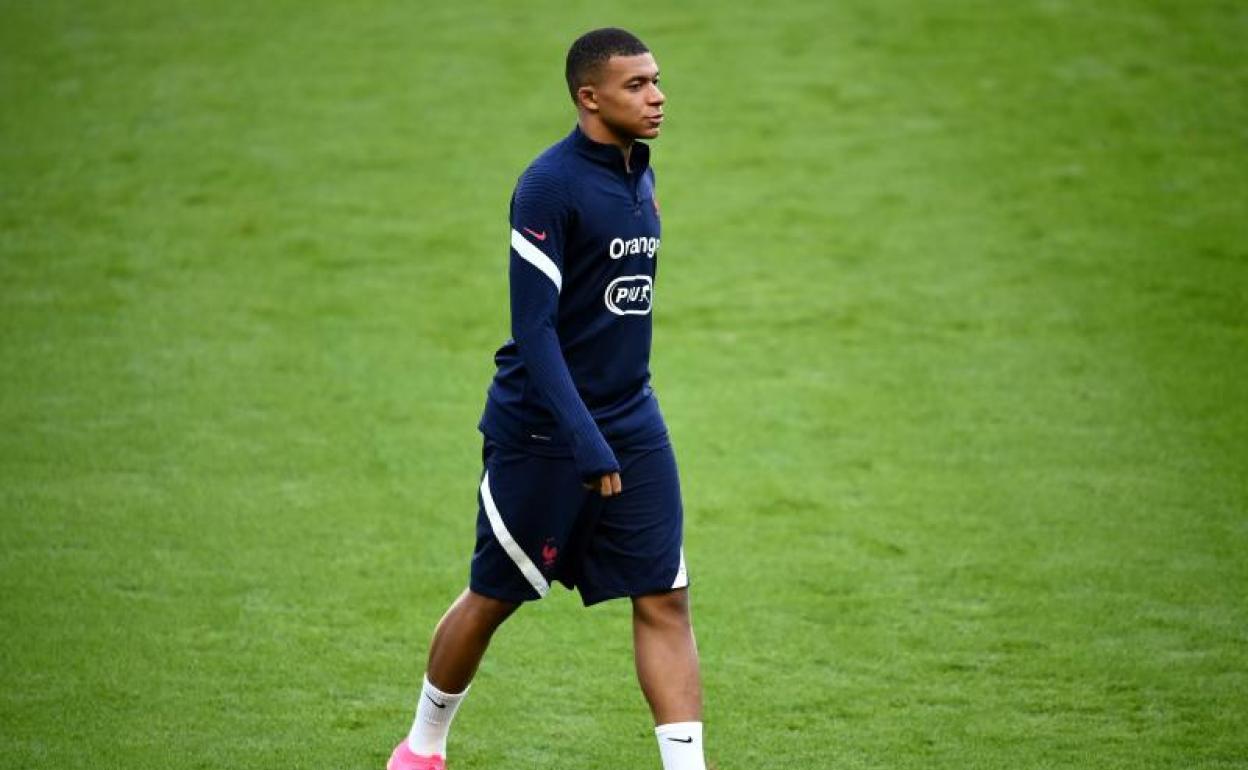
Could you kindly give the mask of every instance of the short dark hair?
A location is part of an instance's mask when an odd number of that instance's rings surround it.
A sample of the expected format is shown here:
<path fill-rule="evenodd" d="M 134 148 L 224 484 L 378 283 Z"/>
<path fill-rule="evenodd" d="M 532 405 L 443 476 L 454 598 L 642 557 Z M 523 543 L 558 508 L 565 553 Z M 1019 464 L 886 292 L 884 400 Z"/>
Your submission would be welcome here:
<path fill-rule="evenodd" d="M 577 92 L 595 73 L 598 68 L 613 56 L 632 56 L 646 53 L 650 50 L 641 40 L 631 33 L 620 28 L 608 27 L 593 30 L 582 35 L 573 42 L 567 53 L 565 72 L 569 92 L 574 102 L 577 102 Z"/>

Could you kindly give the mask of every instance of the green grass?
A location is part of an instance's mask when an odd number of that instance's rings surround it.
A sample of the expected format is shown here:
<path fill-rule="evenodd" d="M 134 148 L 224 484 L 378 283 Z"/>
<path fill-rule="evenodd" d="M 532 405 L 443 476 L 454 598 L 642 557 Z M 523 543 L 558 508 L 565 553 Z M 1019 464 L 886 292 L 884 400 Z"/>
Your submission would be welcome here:
<path fill-rule="evenodd" d="M 0 741 L 3 768 L 379 768 L 409 721 L 431 626 L 467 577 L 480 449 L 475 424 L 506 322 L 506 203 L 517 173 L 573 122 L 560 74 L 565 45 L 582 30 L 609 22 L 634 27 L 658 54 L 672 116 L 654 150 L 665 225 L 653 371 L 682 465 L 710 755 L 720 770 L 815 768 L 1248 768 L 1248 66 L 1248 13 L 1229 0 L 778 2 L 760 8 L 713 3 L 298 3 L 0 2 Z M 658 757 L 631 666 L 626 605 L 585 609 L 563 592 L 522 613 L 501 632 L 452 735 L 453 768 L 654 769 Z"/>

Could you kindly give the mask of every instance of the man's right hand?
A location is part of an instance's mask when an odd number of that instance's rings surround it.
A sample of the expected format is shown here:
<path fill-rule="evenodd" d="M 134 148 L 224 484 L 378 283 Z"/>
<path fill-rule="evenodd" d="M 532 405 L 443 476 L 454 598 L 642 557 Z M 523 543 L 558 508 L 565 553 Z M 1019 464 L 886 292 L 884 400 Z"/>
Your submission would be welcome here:
<path fill-rule="evenodd" d="M 622 483 L 619 471 L 611 473 L 602 475 L 596 482 L 584 484 L 586 488 L 597 491 L 604 498 L 622 493 Z"/>

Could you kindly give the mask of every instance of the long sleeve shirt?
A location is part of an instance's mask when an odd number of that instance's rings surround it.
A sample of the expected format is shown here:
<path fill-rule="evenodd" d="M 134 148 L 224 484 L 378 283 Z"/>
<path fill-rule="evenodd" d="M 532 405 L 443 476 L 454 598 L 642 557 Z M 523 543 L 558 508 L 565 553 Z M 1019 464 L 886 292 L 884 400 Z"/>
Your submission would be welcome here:
<path fill-rule="evenodd" d="M 650 385 L 649 357 L 652 335 L 652 310 L 660 237 L 660 223 L 648 146 L 638 142 L 632 146 L 628 169 L 619 148 L 592 141 L 577 127 L 565 138 L 545 151 L 520 176 L 510 203 L 510 268 L 511 338 L 495 353 L 496 370 L 479 428 L 486 436 L 542 455 L 572 456 L 582 477 L 589 479 L 620 469 L 614 451 L 666 444 L 667 430 Z"/>

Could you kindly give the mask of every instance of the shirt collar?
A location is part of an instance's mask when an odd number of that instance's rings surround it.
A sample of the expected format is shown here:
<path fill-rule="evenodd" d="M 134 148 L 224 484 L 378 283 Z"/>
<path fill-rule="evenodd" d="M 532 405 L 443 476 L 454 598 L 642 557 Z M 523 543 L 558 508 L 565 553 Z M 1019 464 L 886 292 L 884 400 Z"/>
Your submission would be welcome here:
<path fill-rule="evenodd" d="M 625 171 L 623 154 L 618 147 L 594 141 L 585 134 L 578 124 L 569 136 L 572 143 L 580 154 L 596 162 L 610 167 L 621 172 Z M 634 174 L 641 174 L 648 168 L 650 149 L 645 143 L 634 141 L 630 154 L 630 166 Z"/>

